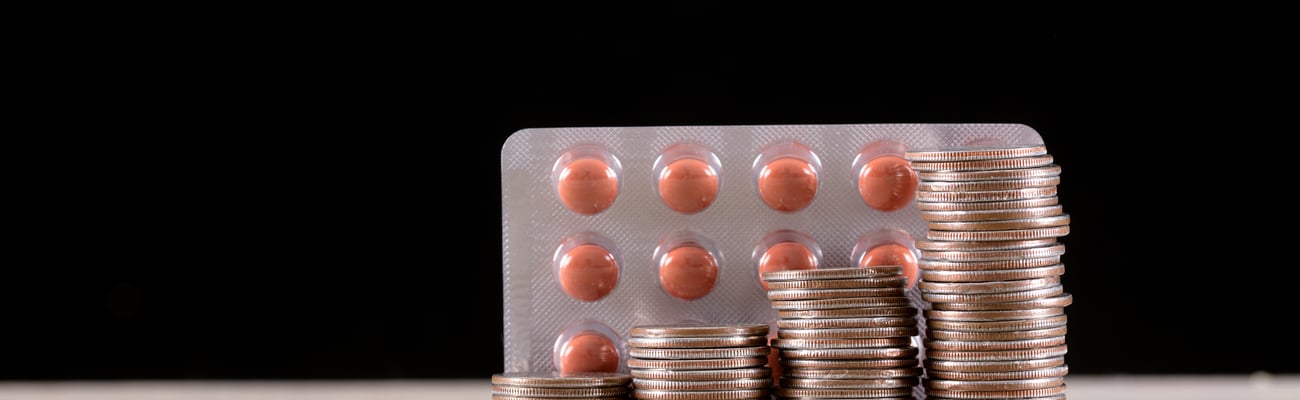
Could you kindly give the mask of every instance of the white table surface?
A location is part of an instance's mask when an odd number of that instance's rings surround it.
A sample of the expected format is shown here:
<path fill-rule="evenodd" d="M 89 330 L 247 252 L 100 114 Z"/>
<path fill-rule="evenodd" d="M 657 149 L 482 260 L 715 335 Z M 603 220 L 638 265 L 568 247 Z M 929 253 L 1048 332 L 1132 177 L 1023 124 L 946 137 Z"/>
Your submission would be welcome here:
<path fill-rule="evenodd" d="M 66 382 L 0 382 L 0 400 L 284 400 L 308 399 L 321 400 L 364 399 L 371 400 L 490 399 L 490 382 L 487 378 L 479 380 L 365 381 L 252 382 L 230 381 L 190 381 Z M 1219 376 L 1078 375 L 1067 376 L 1067 395 L 1069 400 L 1145 400 L 1166 399 L 1189 400 L 1300 400 L 1300 375 L 1281 376 L 1264 374 Z"/>

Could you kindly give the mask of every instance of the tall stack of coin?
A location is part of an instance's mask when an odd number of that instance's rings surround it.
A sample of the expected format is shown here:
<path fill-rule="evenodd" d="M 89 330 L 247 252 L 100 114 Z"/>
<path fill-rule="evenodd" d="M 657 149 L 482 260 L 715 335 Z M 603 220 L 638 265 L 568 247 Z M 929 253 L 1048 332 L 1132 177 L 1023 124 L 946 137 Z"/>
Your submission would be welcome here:
<path fill-rule="evenodd" d="M 777 336 L 770 345 L 777 350 L 782 371 L 774 394 L 783 398 L 913 398 L 919 390 L 919 381 L 923 371 L 918 357 L 919 349 L 914 341 L 919 332 L 917 315 L 919 311 L 905 294 L 906 281 L 901 265 L 854 268 L 833 268 L 766 272 L 762 275 L 769 285 L 768 297 L 777 314 Z"/>
<path fill-rule="evenodd" d="M 770 399 L 773 382 L 771 369 L 767 365 L 771 349 L 768 344 L 769 325 L 765 324 L 666 324 L 634 326 L 629 331 L 627 366 L 632 377 L 633 397 L 640 399 L 689 400 Z"/>
<path fill-rule="evenodd" d="M 592 399 L 610 400 L 619 399 L 627 399 L 631 391 L 631 376 L 624 373 L 601 373 L 595 372 L 573 373 L 545 372 L 511 372 L 492 375 L 492 399 L 497 400 L 533 400 L 563 398 L 575 400 Z"/>
<path fill-rule="evenodd" d="M 915 243 L 920 252 L 918 288 L 925 303 L 922 313 L 925 326 L 922 343 L 925 372 L 922 383 L 927 399 L 957 399 L 1064 398 L 1066 390 L 1066 316 L 1064 310 L 1073 300 L 1061 285 L 1063 245 L 1057 239 L 1069 234 L 1069 218 L 1056 197 L 1061 170 L 1043 145 L 908 152 L 904 155 L 918 174 L 917 206 L 928 225 L 926 239 Z"/>

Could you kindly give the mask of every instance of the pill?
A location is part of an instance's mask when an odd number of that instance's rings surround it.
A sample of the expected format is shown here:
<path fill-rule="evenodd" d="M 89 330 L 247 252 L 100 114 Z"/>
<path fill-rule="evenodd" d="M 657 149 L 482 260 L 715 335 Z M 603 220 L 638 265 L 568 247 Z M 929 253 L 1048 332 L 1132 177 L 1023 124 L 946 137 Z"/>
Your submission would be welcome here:
<path fill-rule="evenodd" d="M 764 166 L 760 172 L 757 181 L 760 197 L 770 208 L 781 211 L 796 211 L 802 209 L 810 204 L 814 198 L 818 187 L 818 180 L 817 171 L 807 162 L 793 157 L 777 158 Z"/>
<path fill-rule="evenodd" d="M 792 241 L 788 241 L 775 244 L 768 248 L 759 259 L 758 268 L 758 275 L 761 283 L 765 290 L 768 289 L 768 284 L 762 275 L 766 272 L 788 270 L 802 270 L 815 268 L 817 261 L 812 250 L 800 243 Z"/>
<path fill-rule="evenodd" d="M 709 251 L 701 247 L 693 245 L 683 245 L 668 251 L 663 257 L 660 263 L 659 276 L 661 285 L 666 292 L 675 297 L 686 300 L 692 300 L 700 298 L 708 294 L 716 283 L 718 271 L 717 261 Z"/>
<path fill-rule="evenodd" d="M 909 286 L 915 285 L 919 274 L 916 255 L 907 247 L 896 243 L 887 243 L 876 246 L 872 248 L 864 254 L 860 262 L 861 267 L 884 265 L 895 265 L 902 266 L 903 274 L 906 278 Z"/>
<path fill-rule="evenodd" d="M 616 345 L 608 336 L 596 331 L 583 331 L 576 334 L 565 343 L 560 353 L 558 363 L 560 372 L 567 373 L 602 372 L 616 372 L 620 365 L 619 353 Z"/>
<path fill-rule="evenodd" d="M 719 181 L 718 176 L 714 168 L 704 161 L 690 158 L 685 158 L 671 162 L 665 166 L 658 179 L 658 192 L 665 205 L 676 211 L 689 214 L 700 212 L 709 206 L 717 196 Z"/>
<path fill-rule="evenodd" d="M 594 244 L 585 244 L 574 247 L 564 254 L 558 262 L 558 279 L 563 290 L 572 297 L 584 301 L 595 301 L 605 297 L 614 289 L 618 281 L 619 271 L 617 261 L 612 253 L 604 247 Z"/>
<path fill-rule="evenodd" d="M 875 158 L 865 164 L 858 175 L 858 190 L 862 198 L 870 207 L 882 211 L 893 211 L 901 209 L 909 204 L 915 196 L 918 184 L 917 174 L 911 167 L 909 161 L 901 157 L 890 155 L 884 155 Z"/>
<path fill-rule="evenodd" d="M 557 191 L 561 200 L 567 208 L 579 214 L 590 215 L 599 213 L 610 207 L 618 195 L 619 185 L 618 177 L 614 169 L 601 160 L 590 158 L 581 158 L 573 161 L 566 165 L 559 174 L 557 181 Z"/>

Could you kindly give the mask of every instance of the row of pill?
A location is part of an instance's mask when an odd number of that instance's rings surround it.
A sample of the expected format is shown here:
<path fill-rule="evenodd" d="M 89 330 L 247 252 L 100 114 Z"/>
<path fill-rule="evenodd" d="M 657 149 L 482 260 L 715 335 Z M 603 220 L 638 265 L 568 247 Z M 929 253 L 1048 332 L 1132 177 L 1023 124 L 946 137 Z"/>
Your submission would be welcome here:
<path fill-rule="evenodd" d="M 679 213 L 694 214 L 706 210 L 717 197 L 722 181 L 722 166 L 717 155 L 705 146 L 692 143 L 680 143 L 665 148 L 653 163 L 654 190 L 665 206 Z M 822 165 L 818 156 L 806 145 L 796 142 L 783 142 L 766 147 L 753 161 L 752 174 L 759 198 L 770 208 L 782 212 L 795 212 L 806 208 L 815 198 L 821 182 Z M 621 188 L 622 167 L 617 156 L 598 145 L 580 145 L 562 154 L 553 166 L 551 178 L 558 196 L 565 207 L 578 214 L 591 215 L 600 213 L 613 205 Z M 917 184 L 917 175 L 902 156 L 906 146 L 893 142 L 878 142 L 864 147 L 855 158 L 852 168 L 856 173 L 855 186 L 863 201 L 874 209 L 887 212 L 900 209 L 911 203 Z"/>
<path fill-rule="evenodd" d="M 583 232 L 566 238 L 556 250 L 552 262 L 556 279 L 565 293 L 576 299 L 591 302 L 603 299 L 618 287 L 622 256 L 612 240 L 593 232 Z M 657 267 L 660 286 L 666 294 L 684 300 L 694 300 L 709 295 L 719 278 L 721 254 L 710 239 L 691 231 L 678 231 L 664 238 L 654 249 L 653 264 Z M 756 269 L 756 282 L 766 290 L 768 285 L 761 278 L 764 272 L 817 268 L 822 262 L 822 253 L 816 240 L 809 234 L 793 230 L 778 230 L 768 234 L 756 245 L 752 254 L 752 263 Z M 859 266 L 888 265 L 903 265 L 910 283 L 914 283 L 917 275 L 917 253 L 912 238 L 907 233 L 892 229 L 881 229 L 864 234 L 855 244 L 850 262 Z"/>

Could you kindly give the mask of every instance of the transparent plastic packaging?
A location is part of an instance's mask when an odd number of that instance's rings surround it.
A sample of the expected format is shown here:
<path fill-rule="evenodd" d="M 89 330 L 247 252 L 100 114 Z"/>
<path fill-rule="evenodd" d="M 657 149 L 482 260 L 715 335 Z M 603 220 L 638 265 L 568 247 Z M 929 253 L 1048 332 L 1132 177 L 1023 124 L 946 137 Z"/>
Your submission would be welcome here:
<path fill-rule="evenodd" d="M 916 206 L 917 173 L 929 173 L 898 162 L 907 149 L 937 149 L 982 146 L 1043 144 L 1038 132 L 1021 124 L 837 124 L 831 125 L 677 126 L 556 128 L 523 129 L 506 140 L 501 153 L 502 205 L 503 339 L 505 372 L 599 370 L 626 372 L 627 330 L 634 326 L 696 321 L 711 324 L 769 323 L 775 332 L 776 312 L 768 301 L 761 271 L 783 269 L 838 268 L 911 263 L 908 294 L 921 307 L 916 285 L 917 240 L 926 238 L 927 225 Z"/>

